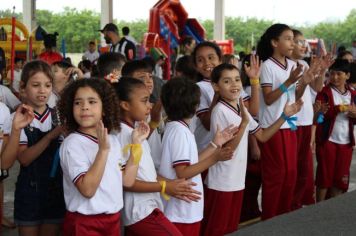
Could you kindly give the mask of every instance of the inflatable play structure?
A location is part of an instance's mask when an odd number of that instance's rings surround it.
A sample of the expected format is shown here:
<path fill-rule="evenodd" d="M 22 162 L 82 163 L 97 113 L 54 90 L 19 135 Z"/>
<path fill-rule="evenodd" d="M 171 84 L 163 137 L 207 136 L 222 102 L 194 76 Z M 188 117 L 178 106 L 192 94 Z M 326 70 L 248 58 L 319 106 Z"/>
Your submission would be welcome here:
<path fill-rule="evenodd" d="M 43 38 L 36 37 L 36 32 L 43 30 L 40 27 L 38 28 L 30 34 L 26 27 L 22 22 L 15 20 L 15 36 L 14 34 L 15 42 L 14 46 L 15 48 L 15 56 L 23 58 L 28 60 L 31 52 L 32 52 L 31 59 L 35 55 L 39 55 L 44 47 L 43 44 Z M 10 60 L 11 54 L 12 30 L 11 31 L 12 22 L 12 18 L 2 18 L 0 21 L 0 46 L 5 52 L 5 56 L 7 60 Z"/>
<path fill-rule="evenodd" d="M 179 42 L 187 36 L 191 36 L 198 43 L 199 43 L 205 40 L 205 30 L 201 24 L 194 18 L 188 18 L 188 14 L 187 12 L 179 0 L 160 0 L 150 9 L 149 26 L 148 31 L 144 36 L 143 46 L 155 57 L 158 55 L 163 55 L 166 59 L 164 71 L 164 78 L 170 79 L 170 65 L 169 60 L 172 50 L 178 48 Z M 225 40 L 217 42 L 225 53 L 232 53 L 233 49 L 233 40 Z"/>

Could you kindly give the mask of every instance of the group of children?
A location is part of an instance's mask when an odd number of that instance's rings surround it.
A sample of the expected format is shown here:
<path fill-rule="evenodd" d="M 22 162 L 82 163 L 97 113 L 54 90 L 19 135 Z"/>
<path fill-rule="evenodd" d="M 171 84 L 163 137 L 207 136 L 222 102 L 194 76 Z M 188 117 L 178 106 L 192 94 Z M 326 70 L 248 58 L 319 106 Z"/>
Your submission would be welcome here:
<path fill-rule="evenodd" d="M 23 102 L 11 116 L 7 107 L 0 103 L 4 139 L 1 159 L 2 169 L 9 169 L 17 159 L 21 167 L 16 185 L 14 216 L 20 235 L 58 235 L 61 230 L 63 235 L 120 235 L 121 221 L 126 235 L 195 235 L 218 236 L 236 231 L 241 217 L 245 219 L 260 215 L 256 196 L 262 182 L 262 220 L 294 210 L 314 202 L 314 180 L 311 144 L 315 139 L 318 165 L 316 175 L 317 201 L 340 194 L 348 189 L 349 172 L 354 142 L 353 123 L 356 116 L 355 91 L 345 83 L 350 76 L 350 63 L 344 60 L 333 60 L 330 55 L 312 59 L 309 65 L 302 59 L 307 45 L 302 33 L 283 24 L 274 24 L 266 30 L 257 46 L 257 55 L 251 55 L 243 61 L 241 69 L 232 63 L 222 63 L 223 57 L 220 49 L 215 43 L 206 41 L 195 46 L 189 61 L 199 79 L 197 83 L 185 73 L 167 82 L 156 92 L 151 66 L 143 60 L 127 61 L 119 53 L 107 53 L 100 56 L 97 62 L 99 78 L 81 79 L 70 78 L 75 69 L 62 62 L 55 63 L 51 66 L 44 62 L 35 60 L 25 64 L 22 72 L 19 92 Z M 313 139 L 313 124 L 317 125 Z"/>

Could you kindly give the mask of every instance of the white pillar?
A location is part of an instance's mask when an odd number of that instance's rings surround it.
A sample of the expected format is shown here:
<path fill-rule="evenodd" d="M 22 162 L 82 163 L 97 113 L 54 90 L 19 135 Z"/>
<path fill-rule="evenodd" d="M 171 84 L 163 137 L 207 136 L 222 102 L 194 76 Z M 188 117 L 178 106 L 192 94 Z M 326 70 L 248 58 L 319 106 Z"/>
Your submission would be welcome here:
<path fill-rule="evenodd" d="M 101 0 L 101 21 L 100 23 L 101 29 L 108 23 L 114 22 L 113 21 L 113 0 Z M 106 46 L 106 44 L 103 35 L 101 35 L 101 46 Z"/>
<path fill-rule="evenodd" d="M 29 35 L 35 29 L 36 25 L 36 13 L 35 15 L 36 9 L 36 0 L 23 0 L 23 22 L 29 32 Z"/>
<path fill-rule="evenodd" d="M 215 8 L 214 33 L 214 39 L 217 40 L 224 40 L 225 38 L 225 22 L 224 18 L 225 14 L 225 0 L 215 0 Z"/>

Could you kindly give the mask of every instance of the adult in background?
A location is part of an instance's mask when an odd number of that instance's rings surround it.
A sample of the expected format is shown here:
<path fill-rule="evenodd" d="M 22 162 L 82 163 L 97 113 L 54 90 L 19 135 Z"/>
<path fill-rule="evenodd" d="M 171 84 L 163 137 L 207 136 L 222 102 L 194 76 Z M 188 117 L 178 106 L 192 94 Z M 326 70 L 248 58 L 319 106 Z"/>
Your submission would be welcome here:
<path fill-rule="evenodd" d="M 117 26 L 113 23 L 109 23 L 105 25 L 105 26 L 102 30 L 98 30 L 103 34 L 104 34 L 104 38 L 107 44 L 111 43 L 110 52 L 115 52 L 123 54 L 126 58 L 127 60 L 131 60 L 135 59 L 136 55 L 136 49 L 135 45 L 124 37 L 120 38 Z"/>

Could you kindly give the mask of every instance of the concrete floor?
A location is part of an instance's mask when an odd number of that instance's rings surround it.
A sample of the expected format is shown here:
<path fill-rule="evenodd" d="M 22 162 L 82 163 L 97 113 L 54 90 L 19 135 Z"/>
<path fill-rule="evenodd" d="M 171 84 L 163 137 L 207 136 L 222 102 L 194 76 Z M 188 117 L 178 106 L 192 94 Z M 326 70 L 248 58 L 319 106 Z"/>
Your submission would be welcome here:
<path fill-rule="evenodd" d="M 13 210 L 14 192 L 15 184 L 17 176 L 17 174 L 19 170 L 19 165 L 17 164 L 10 170 L 10 174 L 9 178 L 4 181 L 4 214 L 8 219 L 12 219 L 13 215 Z M 351 174 L 349 191 L 351 191 L 356 190 L 356 152 L 353 153 L 353 158 L 351 166 Z M 8 229 L 4 228 L 2 235 L 0 232 L 0 235 L 7 236 L 18 236 L 17 229 Z M 229 234 L 229 236 L 232 236 L 237 234 L 235 233 L 231 233 L 233 234 Z M 245 226 L 248 227 L 252 227 L 250 226 Z"/>

